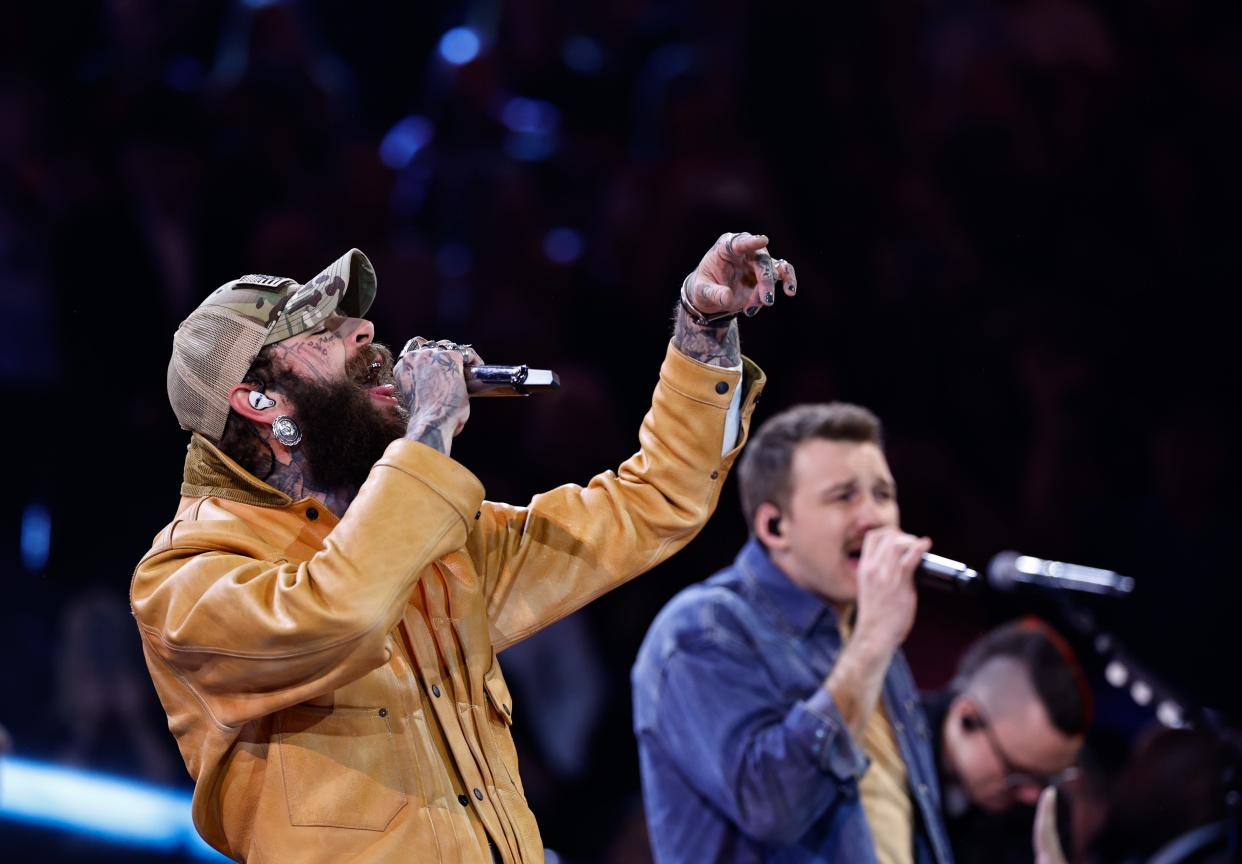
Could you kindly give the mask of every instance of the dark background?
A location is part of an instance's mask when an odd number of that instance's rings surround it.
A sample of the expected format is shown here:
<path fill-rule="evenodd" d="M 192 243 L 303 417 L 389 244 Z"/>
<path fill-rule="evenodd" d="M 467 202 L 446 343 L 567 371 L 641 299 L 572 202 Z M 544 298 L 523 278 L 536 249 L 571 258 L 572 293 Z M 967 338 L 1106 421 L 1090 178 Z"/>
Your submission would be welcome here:
<path fill-rule="evenodd" d="M 371 314 L 381 339 L 396 346 L 414 334 L 473 342 L 487 359 L 556 368 L 565 387 L 555 396 L 478 402 L 452 453 L 484 480 L 489 498 L 514 502 L 563 482 L 581 482 L 630 455 L 659 364 L 679 283 L 722 231 L 763 232 L 798 269 L 801 292 L 742 324 L 742 346 L 771 379 L 755 422 L 795 402 L 844 399 L 871 406 L 885 421 L 907 529 L 933 536 L 937 551 L 981 567 L 1002 548 L 1120 570 L 1139 582 L 1133 598 L 1090 607 L 1138 661 L 1186 697 L 1236 719 L 1241 703 L 1235 581 L 1239 474 L 1235 350 L 1242 85 L 1239 4 L 1151 0 L 814 4 L 527 0 L 501 4 L 113 0 L 13 6 L 0 29 L 0 377 L 6 421 L 0 716 L 18 753 L 183 786 L 188 782 L 144 670 L 125 596 L 131 569 L 174 511 L 185 441 L 165 400 L 164 377 L 173 328 L 213 287 L 249 271 L 308 278 L 353 245 L 372 258 L 381 287 Z M 547 844 L 571 860 L 644 860 L 627 672 L 647 623 L 674 592 L 728 562 L 745 536 L 731 480 L 716 517 L 685 552 L 503 661 L 515 690 L 523 774 Z M 923 686 L 942 685 L 963 645 L 989 625 L 1031 610 L 1065 622 L 1046 599 L 1025 594 L 983 600 L 927 595 L 906 652 Z M 1114 766 L 1151 715 L 1098 680 L 1097 759 Z M 484 36 L 478 59 L 453 67 L 437 54 L 441 34 L 463 24 Z M 40 837 L 43 860 L 102 860 L 100 848 Z M 33 540 L 42 511 L 51 523 L 47 559 Z"/>

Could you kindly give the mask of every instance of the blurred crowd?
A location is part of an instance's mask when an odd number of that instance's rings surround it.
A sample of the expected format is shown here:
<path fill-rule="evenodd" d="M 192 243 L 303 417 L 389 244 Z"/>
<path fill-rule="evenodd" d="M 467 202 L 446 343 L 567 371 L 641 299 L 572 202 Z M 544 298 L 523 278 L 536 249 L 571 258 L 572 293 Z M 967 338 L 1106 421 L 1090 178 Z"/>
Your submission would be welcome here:
<path fill-rule="evenodd" d="M 742 327 L 743 348 L 771 378 L 758 416 L 799 401 L 856 400 L 884 417 L 906 526 L 936 539 L 936 551 L 980 566 L 1002 548 L 1115 569 L 1137 579 L 1134 597 L 1073 610 L 1031 593 L 990 599 L 926 596 L 906 652 L 920 687 L 942 686 L 971 638 L 1014 613 L 1039 611 L 1078 641 L 1097 693 L 1097 722 L 1084 753 L 1100 803 L 1130 794 L 1119 815 L 1084 807 L 1075 825 L 1144 819 L 1170 761 L 1210 775 L 1215 745 L 1155 731 L 1153 710 L 1106 682 L 1092 639 L 1105 631 L 1181 699 L 1236 724 L 1242 711 L 1236 609 L 1231 605 L 1239 478 L 1233 315 L 1242 127 L 1242 6 L 1162 0 L 935 0 L 841 4 L 479 2 L 400 4 L 239 0 L 109 0 L 75 5 L 22 4 L 6 10 L 0 83 L 0 369 L 9 453 L 5 471 L 0 720 L 16 752 L 173 785 L 189 785 L 140 655 L 125 593 L 135 561 L 174 510 L 185 441 L 166 402 L 164 377 L 173 329 L 210 289 L 250 271 L 305 278 L 353 245 L 372 258 L 382 287 L 372 313 L 381 341 L 398 346 L 413 335 L 471 341 L 487 360 L 552 367 L 562 376 L 559 394 L 478 404 L 453 454 L 484 481 L 491 499 L 516 501 L 625 459 L 651 390 L 680 280 L 722 230 L 763 230 L 799 269 L 800 295 Z M 727 489 L 717 517 L 683 555 L 501 657 L 518 702 L 542 705 L 515 723 L 527 791 L 548 845 L 570 861 L 647 861 L 629 704 L 628 669 L 651 617 L 677 590 L 726 564 L 746 532 Z M 478 54 L 456 64 L 442 36 L 464 26 L 479 38 Z"/>

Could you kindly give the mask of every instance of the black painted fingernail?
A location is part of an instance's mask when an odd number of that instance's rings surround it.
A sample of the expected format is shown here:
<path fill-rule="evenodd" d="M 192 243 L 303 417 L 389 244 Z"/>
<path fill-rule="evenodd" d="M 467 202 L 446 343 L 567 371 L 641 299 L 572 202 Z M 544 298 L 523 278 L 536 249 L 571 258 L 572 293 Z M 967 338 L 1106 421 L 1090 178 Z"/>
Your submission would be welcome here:
<path fill-rule="evenodd" d="M 753 317 L 757 314 L 759 310 L 759 306 L 746 307 L 745 314 L 748 317 Z"/>
<path fill-rule="evenodd" d="M 796 294 L 797 290 L 797 284 L 792 284 L 787 287 L 791 295 Z"/>
<path fill-rule="evenodd" d="M 764 304 L 771 305 L 774 301 L 774 294 L 771 292 L 766 292 L 764 295 Z"/>

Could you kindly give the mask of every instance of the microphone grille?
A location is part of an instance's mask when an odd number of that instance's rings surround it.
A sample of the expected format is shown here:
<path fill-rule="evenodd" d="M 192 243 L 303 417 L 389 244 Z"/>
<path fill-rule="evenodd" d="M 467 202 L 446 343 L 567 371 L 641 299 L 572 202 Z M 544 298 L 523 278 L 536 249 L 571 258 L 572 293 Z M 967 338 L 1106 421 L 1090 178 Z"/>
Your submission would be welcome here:
<path fill-rule="evenodd" d="M 987 570 L 987 579 L 989 586 L 996 590 L 1003 592 L 1012 590 L 1019 581 L 1019 572 L 1016 566 L 1016 561 L 1019 556 L 1017 552 L 1010 550 L 998 553 L 990 560 Z"/>

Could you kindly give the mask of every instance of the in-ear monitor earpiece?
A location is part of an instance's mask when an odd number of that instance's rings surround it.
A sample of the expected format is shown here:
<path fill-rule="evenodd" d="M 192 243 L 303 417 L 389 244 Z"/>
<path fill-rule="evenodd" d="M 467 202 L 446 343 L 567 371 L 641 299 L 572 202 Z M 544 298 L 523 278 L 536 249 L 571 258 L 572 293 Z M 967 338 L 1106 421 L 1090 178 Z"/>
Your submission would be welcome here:
<path fill-rule="evenodd" d="M 256 390 L 250 390 L 248 397 L 249 404 L 256 410 L 264 410 L 275 406 L 276 402 L 268 397 L 263 392 Z"/>

